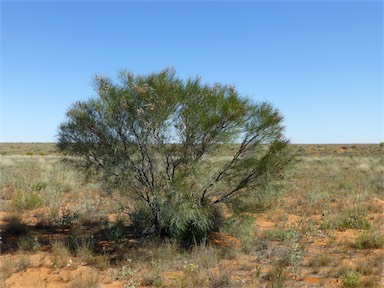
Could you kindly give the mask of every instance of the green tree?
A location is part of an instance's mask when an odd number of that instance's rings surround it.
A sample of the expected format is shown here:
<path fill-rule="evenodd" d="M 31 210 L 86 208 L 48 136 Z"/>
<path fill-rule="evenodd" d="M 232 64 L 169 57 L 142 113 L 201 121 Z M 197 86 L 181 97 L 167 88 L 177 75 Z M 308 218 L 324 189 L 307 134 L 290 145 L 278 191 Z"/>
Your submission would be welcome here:
<path fill-rule="evenodd" d="M 255 103 L 241 97 L 234 87 L 221 84 L 203 84 L 198 77 L 183 81 L 176 77 L 174 69 L 166 69 L 160 72 L 147 75 L 136 75 L 125 72 L 120 73 L 118 84 L 106 77 L 96 77 L 95 82 L 98 96 L 92 99 L 75 103 L 68 111 L 66 121 L 59 126 L 58 147 L 69 155 L 79 168 L 104 183 L 107 191 L 119 191 L 131 197 L 147 214 L 158 235 L 175 237 L 188 243 L 199 241 L 208 235 L 215 226 L 214 216 L 216 204 L 254 193 L 260 187 L 280 176 L 292 159 L 288 144 L 283 134 L 282 115 L 267 102 Z"/>

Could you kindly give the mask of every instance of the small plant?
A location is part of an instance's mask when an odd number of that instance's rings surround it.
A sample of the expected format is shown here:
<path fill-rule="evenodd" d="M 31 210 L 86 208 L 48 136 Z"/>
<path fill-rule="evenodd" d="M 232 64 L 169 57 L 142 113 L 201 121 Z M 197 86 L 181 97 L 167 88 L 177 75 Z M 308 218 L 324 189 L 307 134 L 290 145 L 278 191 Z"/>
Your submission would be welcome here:
<path fill-rule="evenodd" d="M 237 216 L 230 218 L 224 222 L 222 226 L 221 231 L 229 234 L 236 237 L 241 238 L 248 238 L 252 232 L 254 232 L 256 228 L 255 225 L 255 221 L 254 217 L 251 216 L 246 214 L 241 214 Z"/>
<path fill-rule="evenodd" d="M 43 201 L 39 195 L 35 192 L 30 192 L 32 193 L 19 193 L 13 198 L 12 202 L 13 206 L 19 210 L 31 210 L 40 207 L 43 203 Z"/>
<path fill-rule="evenodd" d="M 35 237 L 33 238 L 29 236 L 24 236 L 20 237 L 17 243 L 19 250 L 23 252 L 30 251 L 38 252 L 41 248 L 41 244 L 38 239 L 38 237 Z"/>
<path fill-rule="evenodd" d="M 149 286 L 161 287 L 163 284 L 163 278 L 161 274 L 161 271 L 160 266 L 158 261 L 151 260 L 151 273 L 148 274 L 143 277 L 142 282 L 141 280 L 142 285 Z"/>
<path fill-rule="evenodd" d="M 234 281 L 231 279 L 232 271 L 228 271 L 227 269 L 220 269 L 216 272 L 218 273 L 210 273 L 209 278 L 209 285 L 208 287 L 212 288 L 231 287 L 236 287 L 236 285 L 234 285 Z"/>
<path fill-rule="evenodd" d="M 110 240 L 113 241 L 120 241 L 124 238 L 125 234 L 124 227 L 122 224 L 123 223 L 116 223 L 116 225 L 115 225 L 109 230 L 107 235 Z"/>
<path fill-rule="evenodd" d="M 299 243 L 295 242 L 291 243 L 289 252 L 287 254 L 287 258 L 289 265 L 294 265 L 298 263 L 299 261 L 303 259 L 303 254 L 302 249 Z"/>
<path fill-rule="evenodd" d="M 79 219 L 80 215 L 78 212 L 71 212 L 71 210 L 66 208 L 62 208 L 60 214 L 58 209 L 51 208 L 50 211 L 48 218 L 48 223 L 51 228 L 54 229 L 61 227 L 61 228 L 66 227 L 72 227 L 74 223 L 73 223 L 75 220 Z"/>
<path fill-rule="evenodd" d="M 358 263 L 355 270 L 361 274 L 361 275 L 366 276 L 372 275 L 376 274 L 377 270 L 377 268 L 373 265 L 372 264 L 374 263 L 367 263 L 366 261 L 362 261 Z"/>
<path fill-rule="evenodd" d="M 96 227 L 103 227 L 107 228 L 110 224 L 107 216 L 103 215 L 102 211 L 97 211 L 92 212 L 88 211 L 80 214 L 79 213 L 78 221 L 81 226 Z"/>
<path fill-rule="evenodd" d="M 316 268 L 320 267 L 324 267 L 328 265 L 332 262 L 332 260 L 330 256 L 326 254 L 321 254 L 316 256 L 310 260 L 309 265 Z"/>
<path fill-rule="evenodd" d="M 185 274 L 193 274 L 197 272 L 199 268 L 199 266 L 195 264 L 191 263 L 187 263 L 187 264 L 183 266 L 183 270 Z"/>
<path fill-rule="evenodd" d="M 256 265 L 255 267 L 255 271 L 253 275 L 253 278 L 257 278 L 260 277 L 261 273 L 262 275 L 263 266 L 261 265 Z"/>
<path fill-rule="evenodd" d="M 370 288 L 375 288 L 380 287 L 380 279 L 381 277 L 377 275 L 370 275 L 372 276 L 367 276 L 361 279 L 359 285 L 361 286 L 359 287 Z"/>
<path fill-rule="evenodd" d="M 32 263 L 31 259 L 28 257 L 24 255 L 22 255 L 18 261 L 17 261 L 15 266 L 16 270 L 14 271 L 17 273 L 26 269 L 30 267 L 31 267 Z"/>
<path fill-rule="evenodd" d="M 185 261 L 184 265 L 183 266 L 183 276 L 181 279 L 181 286 L 186 287 L 204 287 L 208 279 L 208 273 L 203 270 L 199 265 Z"/>
<path fill-rule="evenodd" d="M 76 250 L 76 256 L 78 257 L 87 264 L 91 264 L 95 263 L 95 259 L 93 256 L 93 252 L 94 244 L 92 240 L 84 240 L 84 239 L 77 245 Z"/>
<path fill-rule="evenodd" d="M 61 268 L 69 265 L 70 267 L 72 261 L 70 261 L 70 254 L 69 250 L 63 241 L 59 241 L 57 240 L 52 243 L 51 242 L 51 247 L 53 260 L 52 264 L 54 268 Z"/>
<path fill-rule="evenodd" d="M 356 238 L 352 246 L 355 248 L 362 249 L 379 249 L 384 247 L 384 236 L 381 231 L 377 231 L 369 230 L 370 231 L 365 231 Z"/>
<path fill-rule="evenodd" d="M 71 284 L 71 288 L 97 288 L 101 287 L 99 276 L 96 272 L 92 271 L 91 273 L 80 273 L 78 274 L 72 279 Z"/>
<path fill-rule="evenodd" d="M 37 183 L 33 183 L 31 186 L 31 190 L 34 191 L 38 192 L 39 191 L 43 190 L 47 188 L 48 184 L 44 182 L 35 182 Z"/>
<path fill-rule="evenodd" d="M 268 279 L 270 280 L 271 287 L 274 288 L 282 288 L 284 284 L 288 277 L 288 274 L 286 268 L 279 266 L 272 266 L 270 271 L 268 275 Z"/>
<path fill-rule="evenodd" d="M 11 276 L 14 271 L 16 267 L 16 262 L 12 257 L 8 256 L 7 256 L 2 259 L 2 262 L 0 267 L 1 279 L 5 279 Z"/>
<path fill-rule="evenodd" d="M 329 216 L 325 217 L 320 227 L 321 230 L 334 229 L 342 230 L 349 229 L 369 229 L 370 225 L 364 214 L 360 213 L 349 213 L 346 215 L 341 215 L 330 217 Z"/>
<path fill-rule="evenodd" d="M 222 225 L 221 231 L 229 234 L 237 238 L 241 241 L 242 246 L 242 250 L 246 253 L 250 253 L 256 249 L 259 240 L 256 234 L 257 229 L 254 217 L 246 214 L 241 214 L 236 217 L 233 217 L 226 220 Z M 232 249 L 222 249 L 223 255 L 228 258 L 236 258 L 236 251 Z"/>
<path fill-rule="evenodd" d="M 117 277 L 117 278 L 125 283 L 125 288 L 133 288 L 138 286 L 138 284 L 135 278 L 136 278 L 136 271 L 132 269 L 130 264 L 132 260 L 131 259 L 127 259 L 128 264 L 122 266 L 121 270 L 118 272 Z"/>
<path fill-rule="evenodd" d="M 354 288 L 359 287 L 360 279 L 361 276 L 360 273 L 350 270 L 348 271 L 342 275 L 341 274 L 341 278 L 342 286 L 346 288 Z"/>
<path fill-rule="evenodd" d="M 266 239 L 279 241 L 284 242 L 289 241 L 296 237 L 296 231 L 292 229 L 272 229 L 264 232 L 264 236 Z"/>
<path fill-rule="evenodd" d="M 110 255 L 106 253 L 104 253 L 102 254 L 96 255 L 94 258 L 94 262 L 97 268 L 101 270 L 105 270 L 109 268 L 111 263 Z"/>
<path fill-rule="evenodd" d="M 381 194 L 382 191 L 384 191 L 384 175 L 378 175 L 374 177 L 373 177 L 370 182 L 371 182 L 371 185 L 374 190 L 375 191 L 379 194 Z"/>
<path fill-rule="evenodd" d="M 72 213 L 69 209 L 62 208 L 62 215 L 60 223 L 63 226 L 72 226 L 72 221 L 79 218 L 79 213 L 75 212 Z"/>
<path fill-rule="evenodd" d="M 340 224 L 341 229 L 342 228 L 351 229 L 369 229 L 370 227 L 370 225 L 363 215 L 359 214 L 351 214 L 344 218 L 343 218 Z"/>

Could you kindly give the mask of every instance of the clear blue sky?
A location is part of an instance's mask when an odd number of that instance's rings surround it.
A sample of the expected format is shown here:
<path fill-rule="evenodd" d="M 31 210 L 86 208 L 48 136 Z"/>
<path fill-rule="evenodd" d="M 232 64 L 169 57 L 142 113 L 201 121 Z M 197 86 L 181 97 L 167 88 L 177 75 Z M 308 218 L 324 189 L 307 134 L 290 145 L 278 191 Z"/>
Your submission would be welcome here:
<path fill-rule="evenodd" d="M 293 143 L 376 143 L 384 141 L 383 58 L 383 1 L 304 1 L 186 2 L 72 1 L 57 2 L 53 1 L 1 1 L 1 118 L 0 142 L 56 142 L 57 127 L 65 118 L 65 113 L 72 102 L 93 97 L 92 79 L 96 73 L 115 77 L 118 70 L 126 69 L 138 74 L 158 71 L 168 66 L 174 66 L 179 76 L 185 78 L 199 74 L 203 81 L 233 84 L 242 94 L 258 101 L 267 100 L 279 108 L 285 117 L 286 133 Z"/>

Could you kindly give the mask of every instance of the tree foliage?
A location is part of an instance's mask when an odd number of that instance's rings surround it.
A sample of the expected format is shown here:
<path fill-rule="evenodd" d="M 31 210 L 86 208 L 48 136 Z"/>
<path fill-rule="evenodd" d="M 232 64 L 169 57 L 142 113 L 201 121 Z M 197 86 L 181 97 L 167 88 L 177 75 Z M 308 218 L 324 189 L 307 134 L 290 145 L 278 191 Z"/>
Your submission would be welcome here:
<path fill-rule="evenodd" d="M 96 77 L 95 82 L 97 97 L 84 101 L 74 103 L 67 112 L 66 121 L 59 126 L 58 148 L 70 155 L 79 168 L 106 184 L 106 189 L 116 189 L 142 202 L 158 235 L 169 235 L 184 240 L 199 240 L 206 236 L 214 227 L 214 220 L 215 205 L 246 194 L 281 175 L 285 167 L 292 161 L 292 156 L 289 152 L 288 143 L 283 134 L 282 115 L 268 102 L 253 103 L 249 100 L 241 97 L 233 86 L 218 84 L 211 85 L 202 83 L 199 77 L 191 78 L 185 81 L 177 78 L 173 69 L 166 69 L 160 72 L 147 75 L 136 75 L 125 72 L 120 73 L 117 84 L 107 77 Z"/>

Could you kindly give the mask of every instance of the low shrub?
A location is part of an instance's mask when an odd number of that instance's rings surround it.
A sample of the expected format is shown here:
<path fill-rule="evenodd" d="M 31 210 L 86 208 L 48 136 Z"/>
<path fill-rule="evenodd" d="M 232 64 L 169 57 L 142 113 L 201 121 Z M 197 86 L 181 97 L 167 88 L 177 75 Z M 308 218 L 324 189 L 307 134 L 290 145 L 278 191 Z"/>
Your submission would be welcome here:
<path fill-rule="evenodd" d="M 15 269 L 17 264 L 15 260 L 11 257 L 8 255 L 2 259 L 2 262 L 0 266 L 0 279 L 3 280 L 11 276 L 13 273 Z"/>
<path fill-rule="evenodd" d="M 280 241 L 283 242 L 288 241 L 296 237 L 296 231 L 292 229 L 272 229 L 270 230 L 266 230 L 264 233 L 264 237 L 270 240 Z"/>
<path fill-rule="evenodd" d="M 107 236 L 109 239 L 109 240 L 117 242 L 123 240 L 125 237 L 125 229 L 124 223 L 120 222 L 116 222 L 107 232 Z"/>
<path fill-rule="evenodd" d="M 145 234 L 149 233 L 154 232 L 152 228 L 153 224 L 152 214 L 148 206 L 142 205 L 139 207 L 130 214 L 130 217 L 133 225 L 132 225 L 137 233 L 141 233 Z"/>
<path fill-rule="evenodd" d="M 70 252 L 68 248 L 63 241 L 60 241 L 56 240 L 51 243 L 51 248 L 53 260 L 53 267 L 56 268 L 61 268 L 66 266 L 71 265 L 70 256 Z"/>
<path fill-rule="evenodd" d="M 349 271 L 348 271 L 342 275 L 341 274 L 341 279 L 342 287 L 349 288 L 354 288 L 359 287 L 360 281 L 360 277 L 361 277 L 360 273 L 351 270 Z"/>
<path fill-rule="evenodd" d="M 369 229 L 370 225 L 364 214 L 356 213 L 349 213 L 346 215 L 338 215 L 330 217 L 326 217 L 320 226 L 320 230 L 335 229 L 341 230 L 348 229 Z"/>
<path fill-rule="evenodd" d="M 17 243 L 18 249 L 22 252 L 32 251 L 36 252 L 40 250 L 41 248 L 41 244 L 38 239 L 38 237 L 32 238 L 34 237 L 28 236 L 23 236 L 21 237 L 20 237 Z"/>
<path fill-rule="evenodd" d="M 30 188 L 31 188 L 32 191 L 40 191 L 46 189 L 48 185 L 46 182 L 36 182 L 32 184 Z"/>
<path fill-rule="evenodd" d="M 28 268 L 32 266 L 32 262 L 29 256 L 23 255 L 22 255 L 16 263 L 16 268 L 15 272 L 17 273 L 27 269 Z"/>
<path fill-rule="evenodd" d="M 309 265 L 312 267 L 318 268 L 319 267 L 324 267 L 328 265 L 332 262 L 332 258 L 329 255 L 325 254 L 321 254 L 316 256 L 310 260 Z"/>
<path fill-rule="evenodd" d="M 384 236 L 380 231 L 368 230 L 370 231 L 365 231 L 356 238 L 352 246 L 355 248 L 362 249 L 379 249 L 384 247 Z"/>
<path fill-rule="evenodd" d="M 270 282 L 272 288 L 280 288 L 284 287 L 284 284 L 285 282 L 288 278 L 288 272 L 286 269 L 286 268 L 279 266 L 272 266 L 268 275 L 267 276 L 267 277 Z"/>
<path fill-rule="evenodd" d="M 42 206 L 43 202 L 41 198 L 37 193 L 33 192 L 31 193 L 19 193 L 12 199 L 12 203 L 15 208 L 19 210 L 30 210 L 35 209 Z"/>
<path fill-rule="evenodd" d="M 100 281 L 98 273 L 94 272 L 90 272 L 92 273 L 80 273 L 78 274 L 72 279 L 71 284 L 71 288 L 97 288 L 101 287 Z"/>

